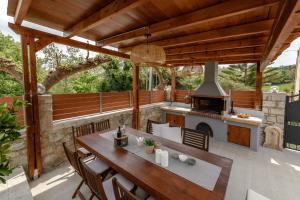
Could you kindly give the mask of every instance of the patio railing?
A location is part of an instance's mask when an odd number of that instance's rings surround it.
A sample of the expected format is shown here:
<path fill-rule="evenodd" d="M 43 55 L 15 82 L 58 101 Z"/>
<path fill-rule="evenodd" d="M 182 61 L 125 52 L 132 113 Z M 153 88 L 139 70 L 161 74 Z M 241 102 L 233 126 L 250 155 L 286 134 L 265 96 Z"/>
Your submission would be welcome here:
<path fill-rule="evenodd" d="M 73 94 L 52 94 L 53 106 L 53 120 L 57 120 L 62 119 L 79 116 L 115 110 L 129 108 L 132 106 L 132 95 L 131 91 L 126 92 L 107 92 L 95 93 Z M 161 102 L 165 100 L 165 91 L 144 91 L 140 90 L 140 104 L 143 105 L 154 103 Z"/>
<path fill-rule="evenodd" d="M 79 116 L 104 112 L 121 109 L 130 108 L 132 105 L 132 95 L 131 90 L 127 92 L 109 92 L 95 93 L 73 94 L 52 94 L 53 104 L 52 106 L 53 110 L 53 120 L 57 120 L 69 118 Z M 234 107 L 251 108 L 255 108 L 255 91 L 231 91 L 231 97 L 234 102 Z M 139 94 L 140 94 L 140 105 L 143 105 L 165 101 L 165 91 L 161 90 L 157 91 L 147 91 L 141 90 Z M 176 90 L 175 101 L 177 102 L 188 103 L 185 97 L 188 95 L 192 94 L 193 91 L 189 90 Z M 11 104 L 14 98 L 10 97 L 0 97 L 0 103 L 5 102 Z M 18 111 L 18 120 L 20 123 L 24 123 L 24 117 L 23 110 Z"/>

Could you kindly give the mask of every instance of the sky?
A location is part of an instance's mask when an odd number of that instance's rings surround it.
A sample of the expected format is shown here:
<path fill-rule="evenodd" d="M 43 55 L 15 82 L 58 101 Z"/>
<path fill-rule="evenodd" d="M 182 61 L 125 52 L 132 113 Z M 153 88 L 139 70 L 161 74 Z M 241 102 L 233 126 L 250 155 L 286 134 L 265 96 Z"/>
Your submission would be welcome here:
<path fill-rule="evenodd" d="M 296 64 L 297 50 L 299 49 L 300 45 L 300 37 L 299 37 L 291 43 L 290 47 L 283 52 L 275 61 L 271 66 L 276 66 L 289 65 Z M 8 17 L 6 13 L 7 5 L 7 1 L 9 0 L 0 0 L 0 31 L 4 34 L 13 36 L 16 41 L 20 41 L 20 37 L 13 32 L 13 31 L 9 29 L 8 24 L 8 22 L 13 22 L 13 18 L 12 17 Z M 49 32 L 58 35 L 62 36 L 63 34 L 62 32 L 56 31 L 55 30 L 40 26 L 24 21 L 21 25 L 26 26 L 36 29 Z M 77 38 L 72 38 L 74 39 L 86 42 L 88 40 L 80 38 L 76 37 Z M 64 48 L 61 44 L 60 48 Z"/>

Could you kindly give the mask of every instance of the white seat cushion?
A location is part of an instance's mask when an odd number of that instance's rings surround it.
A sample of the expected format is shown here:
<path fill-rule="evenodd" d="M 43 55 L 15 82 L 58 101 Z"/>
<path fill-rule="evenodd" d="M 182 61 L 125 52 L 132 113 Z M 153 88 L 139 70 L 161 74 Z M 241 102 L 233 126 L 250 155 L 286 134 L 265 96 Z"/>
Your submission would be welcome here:
<path fill-rule="evenodd" d="M 262 195 L 257 193 L 254 191 L 250 189 L 249 188 L 247 192 L 247 196 L 246 200 L 271 200 L 267 198 Z"/>
<path fill-rule="evenodd" d="M 91 160 L 86 163 L 89 167 L 90 168 L 97 174 L 100 174 L 109 169 L 109 166 L 107 165 L 103 161 L 96 159 L 95 160 Z"/>
<path fill-rule="evenodd" d="M 117 174 L 107 180 L 103 182 L 103 185 L 106 196 L 108 200 L 115 200 L 115 197 L 112 183 L 112 179 L 115 177 L 122 186 L 126 188 L 126 190 L 130 191 L 131 190 L 134 188 L 134 184 L 132 183 L 120 174 Z"/>
<path fill-rule="evenodd" d="M 181 128 L 177 127 L 161 127 L 161 131 L 160 136 L 164 138 L 175 142 L 182 143 L 181 130 Z"/>
<path fill-rule="evenodd" d="M 164 127 L 169 127 L 169 123 L 161 124 L 154 124 L 153 122 L 152 127 L 152 134 L 156 136 L 161 136 L 161 128 Z"/>

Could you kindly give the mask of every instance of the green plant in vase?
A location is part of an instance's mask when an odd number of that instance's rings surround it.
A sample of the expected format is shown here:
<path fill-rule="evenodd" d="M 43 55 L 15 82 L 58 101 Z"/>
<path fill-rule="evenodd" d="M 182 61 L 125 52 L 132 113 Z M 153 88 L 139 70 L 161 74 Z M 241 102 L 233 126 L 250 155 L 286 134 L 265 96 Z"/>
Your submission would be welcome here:
<path fill-rule="evenodd" d="M 148 138 L 144 139 L 144 142 L 143 142 L 145 146 L 145 152 L 149 154 L 153 153 L 155 145 L 155 141 L 154 140 L 150 138 Z"/>
<path fill-rule="evenodd" d="M 20 138 L 20 130 L 21 130 L 26 127 L 22 125 L 20 125 L 17 121 L 16 111 L 21 108 L 25 105 L 25 102 L 14 98 L 12 107 L 11 105 L 10 107 L 7 103 L 1 103 L 0 106 L 0 181 L 3 183 L 7 182 L 6 181 L 4 177 L 9 175 L 12 171 L 9 167 L 9 152 L 12 142 Z"/>

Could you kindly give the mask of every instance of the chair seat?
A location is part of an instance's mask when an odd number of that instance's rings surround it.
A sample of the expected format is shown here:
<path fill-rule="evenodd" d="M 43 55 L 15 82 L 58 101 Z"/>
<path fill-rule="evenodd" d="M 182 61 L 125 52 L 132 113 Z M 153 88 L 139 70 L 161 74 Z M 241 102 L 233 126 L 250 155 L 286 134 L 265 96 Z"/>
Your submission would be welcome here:
<path fill-rule="evenodd" d="M 115 200 L 115 197 L 112 183 L 112 179 L 115 177 L 122 186 L 126 188 L 126 190 L 130 191 L 134 188 L 134 184 L 121 175 L 119 174 L 117 174 L 115 175 L 109 179 L 103 182 L 103 185 L 105 193 L 107 197 L 107 199 L 111 200 Z"/>
<path fill-rule="evenodd" d="M 85 157 L 90 156 L 93 154 L 91 153 L 86 149 L 83 147 L 81 147 L 77 149 L 77 152 L 81 155 L 79 156 Z"/>
<path fill-rule="evenodd" d="M 96 159 L 97 160 L 93 160 L 89 161 L 86 163 L 89 167 L 90 168 L 97 174 L 100 174 L 108 170 L 109 170 L 110 167 L 103 162 L 103 161 Z"/>

